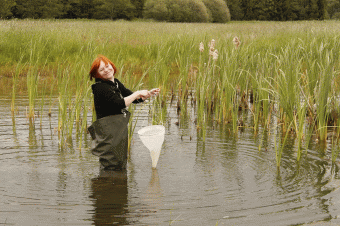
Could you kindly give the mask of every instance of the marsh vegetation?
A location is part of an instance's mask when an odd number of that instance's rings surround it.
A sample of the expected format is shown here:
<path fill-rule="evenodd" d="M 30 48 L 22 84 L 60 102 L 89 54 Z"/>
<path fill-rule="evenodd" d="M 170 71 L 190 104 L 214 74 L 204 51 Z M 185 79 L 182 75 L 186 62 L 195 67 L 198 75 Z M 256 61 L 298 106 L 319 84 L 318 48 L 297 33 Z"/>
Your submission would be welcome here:
<path fill-rule="evenodd" d="M 198 139 L 205 140 L 207 127 L 221 128 L 236 138 L 246 128 L 251 128 L 256 136 L 264 141 L 264 133 L 276 141 L 275 149 L 278 168 L 280 164 L 280 158 L 288 136 L 296 142 L 298 162 L 302 157 L 312 138 L 320 143 L 332 145 L 333 161 L 337 159 L 338 139 L 340 134 L 339 101 L 340 82 L 339 77 L 340 57 L 339 21 L 269 22 L 233 22 L 226 24 L 187 24 L 142 22 L 70 20 L 65 21 L 53 20 L 10 20 L 0 22 L 0 48 L 1 94 L 12 98 L 11 109 L 14 120 L 17 114 L 26 114 L 30 121 L 38 120 L 40 115 L 51 114 L 50 108 L 58 107 L 58 132 L 61 146 L 70 145 L 73 136 L 77 136 L 80 148 L 91 118 L 95 119 L 88 72 L 92 60 L 100 53 L 113 60 L 119 70 L 117 77 L 132 89 L 162 87 L 162 92 L 149 107 L 150 115 L 153 124 L 166 124 L 167 107 L 175 105 L 179 115 L 185 114 L 188 107 L 195 108 L 195 118 L 191 119 L 196 126 Z M 16 99 L 18 95 L 27 95 L 29 102 L 26 112 L 17 112 Z M 132 134 L 135 118 L 131 116 L 130 134 Z M 264 142 L 259 142 L 259 151 L 265 149 Z M 36 98 L 42 98 L 41 106 L 36 105 Z M 135 108 L 131 107 L 132 116 L 135 116 Z"/>

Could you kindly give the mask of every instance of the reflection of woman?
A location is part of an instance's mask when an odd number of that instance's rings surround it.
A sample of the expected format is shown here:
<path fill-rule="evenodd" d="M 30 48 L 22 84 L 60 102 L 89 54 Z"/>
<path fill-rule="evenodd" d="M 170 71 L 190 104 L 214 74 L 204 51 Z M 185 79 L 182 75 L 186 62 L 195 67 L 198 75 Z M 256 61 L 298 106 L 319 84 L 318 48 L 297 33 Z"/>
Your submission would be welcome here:
<path fill-rule="evenodd" d="M 95 78 L 96 83 L 92 85 L 92 89 L 94 97 L 94 102 L 97 119 L 89 128 L 90 133 L 95 142 L 95 146 L 92 150 L 92 154 L 99 156 L 99 158 L 102 168 L 112 170 L 120 170 L 126 168 L 127 156 L 128 133 L 127 126 L 130 115 L 126 108 L 132 103 L 139 103 L 152 96 L 158 95 L 160 90 L 159 88 L 149 90 L 141 90 L 133 92 L 125 87 L 119 80 L 114 77 L 117 71 L 115 65 L 108 59 L 105 56 L 99 55 L 94 61 L 91 67 L 90 74 L 90 79 Z"/>
<path fill-rule="evenodd" d="M 113 171 L 108 171 L 102 172 L 101 170 L 101 176 L 92 179 L 91 189 L 92 191 L 90 197 L 93 202 L 94 209 L 93 218 L 94 225 L 127 225 L 129 224 L 126 217 L 127 211 L 128 197 L 127 176 L 126 171 L 117 172 Z"/>

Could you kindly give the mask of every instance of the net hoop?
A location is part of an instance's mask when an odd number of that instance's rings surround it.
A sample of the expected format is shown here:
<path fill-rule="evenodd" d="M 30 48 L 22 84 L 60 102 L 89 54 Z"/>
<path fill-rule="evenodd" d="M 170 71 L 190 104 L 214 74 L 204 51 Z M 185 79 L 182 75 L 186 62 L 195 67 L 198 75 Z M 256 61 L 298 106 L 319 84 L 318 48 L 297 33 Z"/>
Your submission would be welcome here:
<path fill-rule="evenodd" d="M 165 127 L 161 125 L 151 125 L 153 126 L 148 126 L 143 128 L 138 131 L 139 136 L 153 136 L 158 135 L 165 134 Z"/>

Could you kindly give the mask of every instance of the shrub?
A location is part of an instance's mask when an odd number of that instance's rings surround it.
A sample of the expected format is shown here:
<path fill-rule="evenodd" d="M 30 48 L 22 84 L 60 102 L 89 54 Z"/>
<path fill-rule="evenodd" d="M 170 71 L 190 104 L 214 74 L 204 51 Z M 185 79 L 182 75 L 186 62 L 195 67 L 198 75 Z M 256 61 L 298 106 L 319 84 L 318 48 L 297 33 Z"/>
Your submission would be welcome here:
<path fill-rule="evenodd" d="M 224 0 L 203 0 L 203 2 L 208 10 L 210 17 L 210 21 L 212 22 L 221 23 L 225 23 L 229 21 L 230 21 L 230 13 L 228 8 Z"/>
<path fill-rule="evenodd" d="M 168 14 L 168 10 L 166 4 L 164 0 L 147 0 L 144 6 L 143 17 L 147 19 L 154 19 L 159 21 L 163 21 L 167 20 Z"/>
<path fill-rule="evenodd" d="M 115 19 L 125 19 L 129 20 L 133 19 L 136 15 L 136 11 L 135 7 L 131 2 L 130 0 L 103 0 L 100 2 L 95 7 L 95 12 L 93 16 L 93 18 L 98 19 L 108 19 L 106 18 Z"/>
<path fill-rule="evenodd" d="M 2 6 L 0 8 L 0 19 L 4 19 L 8 17 L 11 17 L 12 15 L 11 9 L 16 5 L 16 2 L 13 0 L 2 0 Z"/>
<path fill-rule="evenodd" d="M 201 0 L 171 0 L 169 6 L 168 4 L 169 12 L 169 21 L 176 22 L 208 22 L 209 20 L 209 15 L 207 9 L 204 4 Z"/>
<path fill-rule="evenodd" d="M 180 22 L 208 22 L 209 16 L 207 9 L 201 0 L 166 0 L 168 1 L 162 0 L 147 0 L 144 7 L 144 18 L 149 19 L 153 19 L 161 21 Z"/>

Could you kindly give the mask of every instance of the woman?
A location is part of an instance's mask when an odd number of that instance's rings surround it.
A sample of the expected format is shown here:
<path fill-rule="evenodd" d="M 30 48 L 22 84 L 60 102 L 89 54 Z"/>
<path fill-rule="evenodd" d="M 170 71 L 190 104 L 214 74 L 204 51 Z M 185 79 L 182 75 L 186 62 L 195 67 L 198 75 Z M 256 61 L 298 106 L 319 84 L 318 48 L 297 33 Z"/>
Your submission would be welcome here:
<path fill-rule="evenodd" d="M 160 89 L 158 88 L 147 91 L 149 90 L 141 90 L 134 92 L 126 88 L 119 80 L 114 77 L 117 71 L 117 68 L 107 57 L 100 55 L 94 60 L 89 74 L 91 81 L 94 77 L 96 82 L 92 86 L 92 90 L 94 97 L 94 102 L 97 119 L 88 129 L 95 143 L 92 153 L 97 156 L 99 156 L 99 160 L 103 169 L 108 170 L 122 170 L 126 168 L 127 159 L 128 137 L 128 131 L 127 126 L 129 121 L 130 113 L 125 109 L 132 103 L 139 103 L 152 96 L 159 95 Z"/>

